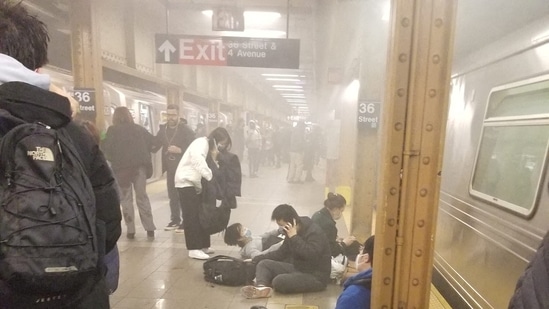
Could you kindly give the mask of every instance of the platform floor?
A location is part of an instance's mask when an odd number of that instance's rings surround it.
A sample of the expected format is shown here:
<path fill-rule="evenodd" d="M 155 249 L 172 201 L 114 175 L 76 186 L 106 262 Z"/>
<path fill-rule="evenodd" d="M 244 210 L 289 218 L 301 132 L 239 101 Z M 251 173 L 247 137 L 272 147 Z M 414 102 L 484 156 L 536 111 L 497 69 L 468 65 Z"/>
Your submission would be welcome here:
<path fill-rule="evenodd" d="M 230 287 L 211 284 L 203 280 L 202 269 L 203 261 L 188 258 L 183 234 L 163 230 L 169 221 L 169 208 L 165 180 L 160 180 L 149 184 L 147 188 L 152 205 L 154 220 L 157 228 L 155 240 L 148 240 L 141 224 L 137 223 L 136 238 L 128 241 L 123 224 L 123 233 L 118 243 L 121 258 L 120 281 L 118 290 L 111 296 L 111 307 L 115 309 L 129 308 L 134 309 L 201 309 L 247 309 L 254 305 L 261 305 L 271 309 L 330 309 L 335 307 L 336 300 L 341 291 L 341 287 L 331 283 L 324 292 L 289 295 L 274 294 L 271 298 L 251 300 L 243 298 L 239 292 L 239 287 Z M 324 180 L 325 172 L 323 162 L 319 163 L 313 174 L 316 181 L 299 184 L 288 184 L 285 180 L 287 164 L 278 169 L 266 166 L 260 167 L 259 178 L 243 177 L 242 197 L 238 198 L 238 208 L 232 211 L 230 223 L 239 222 L 248 227 L 256 235 L 275 228 L 276 224 L 270 221 L 271 212 L 278 204 L 285 203 L 293 205 L 300 215 L 311 215 L 322 207 L 325 193 Z M 238 248 L 225 245 L 221 234 L 212 235 L 212 248 L 219 254 L 238 256 Z M 443 308 L 437 298 L 432 292 L 431 301 L 431 308 Z M 346 230 L 343 220 L 339 220 L 338 228 L 343 237 Z M 247 172 L 247 166 L 243 163 L 243 170 Z"/>

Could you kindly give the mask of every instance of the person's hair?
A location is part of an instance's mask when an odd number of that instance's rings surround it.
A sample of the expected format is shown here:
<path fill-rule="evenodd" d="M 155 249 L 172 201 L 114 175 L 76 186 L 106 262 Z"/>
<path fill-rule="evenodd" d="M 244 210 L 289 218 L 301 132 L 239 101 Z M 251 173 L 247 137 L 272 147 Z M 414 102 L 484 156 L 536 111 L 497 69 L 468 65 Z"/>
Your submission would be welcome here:
<path fill-rule="evenodd" d="M 177 110 L 179 113 L 179 106 L 175 104 L 168 104 L 166 109 L 168 110 L 169 109 Z"/>
<path fill-rule="evenodd" d="M 286 204 L 282 204 L 280 205 L 279 205 L 274 209 L 272 213 L 271 220 L 275 221 L 282 220 L 289 223 L 293 222 L 294 218 L 298 223 L 300 220 L 299 216 L 296 211 L 291 205 Z"/>
<path fill-rule="evenodd" d="M 88 120 L 82 120 L 81 122 L 80 120 L 80 125 L 91 135 L 94 141 L 98 144 L 100 143 L 101 138 L 101 134 L 99 130 L 96 125 L 92 122 Z"/>
<path fill-rule="evenodd" d="M 364 243 L 363 248 L 363 254 L 367 253 L 369 257 L 369 261 L 372 266 L 373 266 L 374 250 L 374 245 L 375 235 L 371 235 Z"/>
<path fill-rule="evenodd" d="M 254 121 L 250 121 L 249 124 L 249 128 L 253 130 L 254 129 L 256 128 L 256 125 Z"/>
<path fill-rule="evenodd" d="M 335 193 L 329 192 L 327 196 L 327 198 L 324 202 L 324 206 L 330 210 L 343 208 L 346 204 L 346 200 L 342 195 Z"/>
<path fill-rule="evenodd" d="M 227 245 L 232 246 L 238 245 L 238 241 L 241 237 L 241 235 L 242 225 L 239 223 L 235 223 L 227 227 L 224 233 L 224 241 Z"/>
<path fill-rule="evenodd" d="M 35 70 L 47 64 L 48 62 L 47 54 L 49 39 L 46 25 L 35 16 L 30 15 L 21 2 L 15 3 L 9 0 L 0 0 L 0 53 L 10 56 L 20 62 L 26 67 L 31 70 Z"/>
<path fill-rule="evenodd" d="M 218 127 L 212 131 L 209 135 L 208 137 L 209 143 L 209 149 L 212 150 L 216 143 L 217 144 L 222 141 L 227 140 L 228 142 L 226 149 L 230 150 L 232 146 L 232 141 L 230 136 L 228 132 L 225 128 L 221 127 Z"/>
<path fill-rule="evenodd" d="M 117 107 L 114 111 L 112 119 L 113 123 L 113 125 L 117 125 L 130 123 L 134 123 L 133 118 L 128 108 L 123 106 L 121 107 Z"/>

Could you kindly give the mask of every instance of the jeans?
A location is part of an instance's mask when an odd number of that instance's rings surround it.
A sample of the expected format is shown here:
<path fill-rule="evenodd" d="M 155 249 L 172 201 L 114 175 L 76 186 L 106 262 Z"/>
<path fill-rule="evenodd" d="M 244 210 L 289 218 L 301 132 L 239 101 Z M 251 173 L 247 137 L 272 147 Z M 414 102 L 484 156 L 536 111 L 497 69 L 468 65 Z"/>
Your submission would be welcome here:
<path fill-rule="evenodd" d="M 141 221 L 143 226 L 146 231 L 154 231 L 156 228 L 153 219 L 151 207 L 149 198 L 146 192 L 146 168 L 143 166 L 137 168 L 137 172 L 130 182 L 125 186 L 120 185 L 122 210 L 125 223 L 127 227 L 127 233 L 135 233 L 135 212 L 133 204 L 133 193 L 132 188 L 135 190 L 136 202 Z"/>

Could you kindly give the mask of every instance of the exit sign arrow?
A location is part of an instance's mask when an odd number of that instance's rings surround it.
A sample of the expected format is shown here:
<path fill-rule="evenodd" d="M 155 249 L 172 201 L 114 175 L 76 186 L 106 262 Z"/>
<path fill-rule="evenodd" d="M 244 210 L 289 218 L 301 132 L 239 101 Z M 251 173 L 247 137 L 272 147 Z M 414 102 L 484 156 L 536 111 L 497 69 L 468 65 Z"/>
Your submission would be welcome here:
<path fill-rule="evenodd" d="M 163 44 L 162 43 L 158 49 L 161 53 L 164 53 L 164 61 L 166 62 L 170 62 L 171 54 L 172 53 L 176 51 L 176 48 L 171 44 L 169 40 L 166 40 Z"/>

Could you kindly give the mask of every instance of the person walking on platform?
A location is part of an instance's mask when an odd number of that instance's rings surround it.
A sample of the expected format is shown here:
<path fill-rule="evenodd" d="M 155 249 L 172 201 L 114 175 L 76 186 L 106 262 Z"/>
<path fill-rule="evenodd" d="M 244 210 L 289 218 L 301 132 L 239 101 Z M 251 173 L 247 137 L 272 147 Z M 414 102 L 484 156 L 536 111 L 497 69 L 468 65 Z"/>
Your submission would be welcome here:
<path fill-rule="evenodd" d="M 174 182 L 175 171 L 180 160 L 187 148 L 194 139 L 194 132 L 188 127 L 184 118 L 180 118 L 179 109 L 178 105 L 172 104 L 168 104 L 166 111 L 167 123 L 161 124 L 158 132 L 155 138 L 155 146 L 153 151 L 156 152 L 162 147 L 162 171 L 167 173 L 166 181 L 170 208 L 170 221 L 164 230 L 176 230 L 176 232 L 183 232 L 183 227 L 179 197 Z"/>
<path fill-rule="evenodd" d="M 281 246 L 278 250 L 254 257 L 251 262 L 256 263 L 256 285 L 242 287 L 241 292 L 245 298 L 255 298 L 270 297 L 272 290 L 282 293 L 300 293 L 320 291 L 325 289 L 330 279 L 331 263 L 331 256 L 328 241 L 323 231 L 308 217 L 300 217 L 292 206 L 286 204 L 282 204 L 273 209 L 272 220 L 276 222 L 278 226 L 282 228 L 286 236 Z"/>
<path fill-rule="evenodd" d="M 209 254 L 214 252 L 210 248 L 210 234 L 205 231 L 200 224 L 199 219 L 199 210 L 202 205 L 202 188 L 201 179 L 203 178 L 208 181 L 212 180 L 213 174 L 207 162 L 210 158 L 217 166 L 218 162 L 219 149 L 230 149 L 231 141 L 229 134 L 224 128 L 218 127 L 210 133 L 209 137 L 200 137 L 194 140 L 188 147 L 178 165 L 175 175 L 175 186 L 178 190 L 182 212 L 184 218 L 185 240 L 189 257 L 196 259 L 209 259 Z"/>
<path fill-rule="evenodd" d="M 147 233 L 147 238 L 154 238 L 155 225 L 153 219 L 152 211 L 149 198 L 146 191 L 146 179 L 152 177 L 152 172 L 151 151 L 153 147 L 154 136 L 143 127 L 135 123 L 131 114 L 127 107 L 117 107 L 113 114 L 113 125 L 109 127 L 102 145 L 108 160 L 111 162 L 114 173 L 120 187 L 122 202 L 121 200 L 123 217 L 127 227 L 127 238 L 132 239 L 135 237 L 135 214 L 133 202 L 133 190 L 135 190 L 136 203 L 142 224 Z"/>
<path fill-rule="evenodd" d="M 30 122 L 39 121 L 46 124 L 55 124 L 56 128 L 63 129 L 74 142 L 74 147 L 80 158 L 85 172 L 93 188 L 94 207 L 96 218 L 105 223 L 105 241 L 97 243 L 97 251 L 110 252 L 115 247 L 121 232 L 121 216 L 116 182 L 99 146 L 83 128 L 71 121 L 71 108 L 68 98 L 49 91 L 51 85 L 49 76 L 37 72 L 49 61 L 47 53 L 49 39 L 46 26 L 34 16 L 30 15 L 20 1 L 12 1 L 0 0 L 0 118 L 0 137 L 9 124 L 4 117 L 10 115 Z M 83 282 L 82 287 L 75 287 L 60 298 L 59 294 L 47 295 L 38 291 L 17 291 L 0 278 L 0 309 L 24 308 L 32 308 L 39 302 L 42 307 L 55 308 L 96 309 L 110 309 L 108 292 L 104 272 L 98 271 Z M 58 248 L 58 253 L 66 248 Z M 43 235 L 46 239 L 50 235 Z"/>
<path fill-rule="evenodd" d="M 375 236 L 370 236 L 365 242 L 360 253 L 356 256 L 355 267 L 358 273 L 345 281 L 344 285 L 344 289 L 337 301 L 335 309 L 355 309 L 359 308 L 364 309 L 370 309 L 372 272 L 374 252 L 374 244 Z"/>

